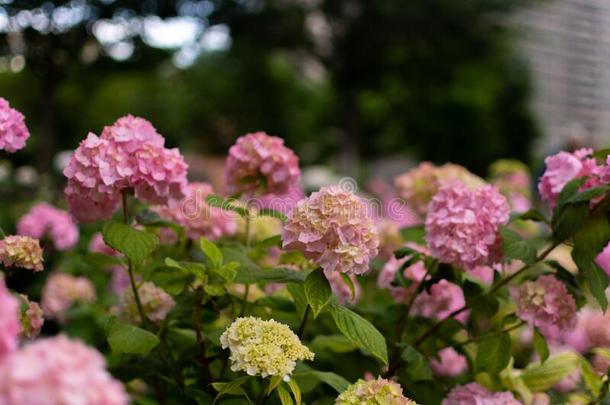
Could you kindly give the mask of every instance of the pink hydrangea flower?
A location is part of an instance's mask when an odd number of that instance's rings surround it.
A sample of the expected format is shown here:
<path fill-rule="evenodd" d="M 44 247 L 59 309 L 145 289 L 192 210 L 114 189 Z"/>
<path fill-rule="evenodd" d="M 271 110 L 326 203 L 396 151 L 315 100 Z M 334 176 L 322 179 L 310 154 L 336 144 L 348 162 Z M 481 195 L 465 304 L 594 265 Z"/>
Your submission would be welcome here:
<path fill-rule="evenodd" d="M 595 260 L 595 261 L 610 277 L 610 242 L 598 255 Z"/>
<path fill-rule="evenodd" d="M 17 228 L 18 234 L 32 237 L 38 239 L 45 237 L 49 237 L 53 243 L 56 249 L 62 251 L 70 249 L 75 246 L 78 241 L 79 235 L 79 231 L 70 214 L 47 203 L 39 203 L 32 207 L 28 213 L 20 218 L 17 224 Z"/>
<path fill-rule="evenodd" d="M 142 282 L 138 288 L 138 293 L 145 316 L 152 322 L 160 322 L 164 320 L 169 312 L 175 307 L 175 302 L 171 296 L 151 282 Z M 117 309 L 121 317 L 133 323 L 140 323 L 141 319 L 132 289 L 125 289 L 121 297 L 119 305 Z"/>
<path fill-rule="evenodd" d="M 113 378 L 106 370 L 105 360 L 100 353 L 79 341 L 61 335 L 56 337 L 37 340 L 9 356 L 0 366 L 0 403 L 5 404 L 34 405 L 65 405 L 69 404 L 106 405 L 128 405 L 129 399 L 121 383 Z"/>
<path fill-rule="evenodd" d="M 22 302 L 20 314 L 21 334 L 25 339 L 34 339 L 39 335 L 44 322 L 43 310 L 41 308 L 38 303 L 30 300 L 26 295 L 20 294 L 19 298 Z"/>
<path fill-rule="evenodd" d="M 492 392 L 477 383 L 468 383 L 470 384 L 456 386 L 452 389 L 447 397 L 442 401 L 442 405 L 521 405 L 520 401 L 516 400 L 511 392 Z"/>
<path fill-rule="evenodd" d="M 27 236 L 16 236 L 12 235 L 0 240 L 0 262 L 6 267 L 16 267 L 23 268 L 37 272 L 43 270 L 43 253 L 38 240 Z"/>
<path fill-rule="evenodd" d="M 517 315 L 523 320 L 539 328 L 542 334 L 550 338 L 554 338 L 561 335 L 561 333 L 574 327 L 576 323 L 576 304 L 574 299 L 567 289 L 564 284 L 551 275 L 544 275 L 533 281 L 529 281 L 524 283 L 519 287 L 517 301 Z"/>
<path fill-rule="evenodd" d="M 403 277 L 413 282 L 407 287 L 400 286 L 395 283 L 396 277 L 400 269 L 409 258 L 396 259 L 393 255 L 384 265 L 379 274 L 377 280 L 377 287 L 389 290 L 395 302 L 400 303 L 406 303 L 411 296 L 415 293 L 419 284 L 424 278 L 426 271 L 423 261 L 419 261 L 406 268 L 403 272 Z"/>
<path fill-rule="evenodd" d="M 457 351 L 450 346 L 439 351 L 438 354 L 439 359 L 433 358 L 430 362 L 430 367 L 435 375 L 441 377 L 455 377 L 465 372 L 468 368 L 468 363 L 466 357 L 457 352 Z"/>
<path fill-rule="evenodd" d="M 439 167 L 427 162 L 423 162 L 418 166 L 396 177 L 394 182 L 398 196 L 404 200 L 411 209 L 421 216 L 425 216 L 428 211 L 428 206 L 434 196 L 441 187 L 457 182 L 463 184 L 469 188 L 476 188 L 486 184 L 483 180 L 463 167 L 458 165 L 449 163 Z"/>
<path fill-rule="evenodd" d="M 76 303 L 91 303 L 95 301 L 96 297 L 95 289 L 92 283 L 85 277 L 75 277 L 65 273 L 55 272 L 49 276 L 43 288 L 42 293 L 41 306 L 46 317 L 56 320 L 61 323 L 65 322 L 67 318 L 67 311 Z"/>
<path fill-rule="evenodd" d="M 25 124 L 24 116 L 18 111 L 10 107 L 8 101 L 0 96 L 0 150 L 4 150 L 8 152 L 13 153 L 21 149 L 25 146 L 27 139 L 31 136 Z"/>
<path fill-rule="evenodd" d="M 205 237 L 210 240 L 216 240 L 222 237 L 236 234 L 237 228 L 236 215 L 232 212 L 209 206 L 206 202 L 206 197 L 214 194 L 212 186 L 206 183 L 190 183 L 187 192 L 187 196 L 178 204 L 172 207 L 154 207 L 153 209 L 163 217 L 176 223 L 184 227 L 186 234 L 190 239 L 198 241 L 201 237 Z"/>
<path fill-rule="evenodd" d="M 462 290 L 459 286 L 443 279 L 429 287 L 429 291 L 424 291 L 415 298 L 412 308 L 412 312 L 417 315 L 440 320 L 445 318 L 455 311 L 461 308 L 465 305 L 465 298 Z M 455 317 L 458 321 L 465 323 L 469 315 L 466 310 Z"/>
<path fill-rule="evenodd" d="M 432 200 L 426 221 L 426 240 L 433 256 L 443 262 L 453 264 L 469 270 L 482 265 L 492 265 L 501 259 L 500 250 L 501 238 L 499 233 L 500 227 L 508 222 L 510 211 L 506 198 L 500 194 L 494 186 L 484 186 L 474 191 L 459 183 L 454 183 L 448 186 L 441 188 Z"/>
<path fill-rule="evenodd" d="M 76 150 L 64 172 L 68 180 L 65 193 L 71 213 L 81 222 L 90 222 L 110 218 L 120 205 L 122 192 L 133 190 L 137 198 L 152 204 L 169 204 L 184 198 L 187 184 L 186 173 L 188 167 L 177 149 L 168 149 L 164 147 L 164 140 L 149 122 L 141 118 L 129 115 L 116 121 L 112 126 L 104 128 L 100 137 L 90 132 Z"/>
<path fill-rule="evenodd" d="M 287 193 L 293 187 L 299 183 L 301 174 L 298 165 L 298 158 L 293 151 L 285 146 L 283 139 L 268 135 L 262 131 L 254 133 L 247 134 L 237 139 L 236 143 L 229 149 L 225 172 L 225 177 L 229 191 L 233 193 L 240 193 L 252 194 L 259 192 L 263 194 L 275 194 L 282 195 Z"/>
<path fill-rule="evenodd" d="M 359 302 L 362 290 L 360 285 L 356 278 L 353 274 L 348 275 L 350 278 L 354 287 L 354 292 L 353 296 L 350 286 L 343 279 L 340 273 L 334 272 L 330 275 L 329 281 L 332 291 L 336 296 L 339 303 L 344 304 L 348 303 L 351 304 L 355 304 Z"/>
<path fill-rule="evenodd" d="M 4 278 L 0 276 L 0 360 L 4 360 L 6 356 L 17 348 L 19 335 L 21 331 L 20 321 L 19 302 L 8 290 L 5 284 Z"/>
<path fill-rule="evenodd" d="M 529 170 L 526 165 L 516 160 L 501 159 L 493 163 L 490 168 L 491 184 L 497 186 L 499 190 L 508 200 L 513 212 L 525 212 L 531 208 L 531 178 Z"/>
<path fill-rule="evenodd" d="M 572 153 L 562 151 L 545 159 L 546 169 L 539 181 L 538 188 L 540 194 L 543 200 L 553 207 L 561 191 L 567 183 L 579 177 L 588 177 L 581 190 L 593 187 L 599 184 L 599 176 L 601 173 L 601 169 L 590 155 L 593 153 L 593 149 L 580 149 Z"/>
<path fill-rule="evenodd" d="M 267 194 L 248 199 L 247 204 L 255 209 L 268 208 L 280 212 L 287 215 L 297 204 L 301 200 L 305 197 L 304 193 L 299 184 L 293 186 L 284 194 Z"/>
<path fill-rule="evenodd" d="M 366 204 L 353 193 L 334 187 L 325 187 L 314 193 L 308 198 L 300 201 L 290 214 L 284 225 L 282 233 L 283 247 L 290 249 L 294 249 L 299 251 L 324 269 L 325 274 L 330 278 L 331 273 L 335 271 L 346 273 L 361 274 L 367 272 L 369 268 L 369 261 L 377 255 L 379 242 L 376 228 L 372 220 Z"/>

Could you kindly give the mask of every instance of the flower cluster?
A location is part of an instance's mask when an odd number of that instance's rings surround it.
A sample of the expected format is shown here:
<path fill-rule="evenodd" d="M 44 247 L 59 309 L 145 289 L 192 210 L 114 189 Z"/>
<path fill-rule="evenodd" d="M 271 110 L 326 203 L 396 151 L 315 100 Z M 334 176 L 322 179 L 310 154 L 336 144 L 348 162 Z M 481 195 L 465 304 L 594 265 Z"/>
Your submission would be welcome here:
<path fill-rule="evenodd" d="M 184 227 L 187 237 L 193 240 L 198 240 L 203 236 L 210 240 L 216 240 L 222 237 L 233 235 L 237 231 L 236 216 L 234 213 L 210 206 L 206 202 L 206 197 L 215 193 L 212 186 L 206 183 L 190 183 L 188 187 L 186 197 L 178 204 L 172 207 L 166 206 L 155 207 L 154 210 L 158 212 L 161 216 L 174 222 Z"/>
<path fill-rule="evenodd" d="M 465 299 L 463 291 L 459 286 L 443 279 L 429 287 L 429 291 L 424 291 L 417 296 L 413 303 L 413 313 L 419 315 L 430 318 L 434 318 L 440 320 L 445 318 L 455 311 L 461 308 L 465 305 Z M 454 318 L 464 323 L 468 318 L 468 312 L 462 312 Z"/>
<path fill-rule="evenodd" d="M 45 315 L 49 318 L 62 322 L 66 321 L 67 312 L 74 303 L 91 303 L 95 301 L 96 297 L 95 289 L 90 280 L 84 277 L 75 277 L 65 273 L 59 272 L 55 272 L 49 276 L 43 289 L 42 293 L 41 306 Z"/>
<path fill-rule="evenodd" d="M 268 135 L 262 131 L 254 133 L 247 134 L 237 139 L 236 143 L 230 148 L 226 164 L 225 179 L 230 192 L 252 194 L 258 192 L 262 194 L 272 194 L 283 195 L 288 193 L 300 180 L 300 170 L 298 166 L 298 158 L 293 151 L 285 146 L 283 139 Z"/>
<path fill-rule="evenodd" d="M 129 115 L 118 120 L 111 127 L 105 127 L 100 137 L 90 133 L 85 140 L 81 142 L 64 171 L 68 181 L 65 191 L 70 211 L 79 221 L 86 222 L 108 219 L 117 210 L 121 200 L 121 194 L 134 189 L 137 198 L 152 204 L 167 204 L 182 199 L 185 195 L 187 183 L 186 177 L 187 165 L 177 149 L 168 149 L 164 147 L 164 139 L 147 120 Z"/>
<path fill-rule="evenodd" d="M 143 282 L 138 287 L 138 293 L 144 314 L 151 322 L 160 322 L 164 320 L 169 312 L 175 307 L 175 302 L 171 296 L 151 282 Z M 121 317 L 135 323 L 141 323 L 141 319 L 133 291 L 126 288 L 121 296 L 118 311 Z"/>
<path fill-rule="evenodd" d="M 523 320 L 539 328 L 541 332 L 548 337 L 555 337 L 560 335 L 561 333 L 574 327 L 576 322 L 576 304 L 574 299 L 567 289 L 565 285 L 551 275 L 544 275 L 533 281 L 529 281 L 524 283 L 519 287 L 517 301 L 517 315 Z"/>
<path fill-rule="evenodd" d="M 43 270 L 43 253 L 38 240 L 27 236 L 16 236 L 12 235 L 0 240 L 0 262 L 6 267 L 16 267 L 23 268 L 37 272 Z"/>
<path fill-rule="evenodd" d="M 20 315 L 21 331 L 22 336 L 27 339 L 32 339 L 38 336 L 44 323 L 43 311 L 39 304 L 30 300 L 26 295 L 20 294 L 19 298 L 21 301 L 21 311 Z"/>
<path fill-rule="evenodd" d="M 55 248 L 62 251 L 70 249 L 75 246 L 78 241 L 79 235 L 79 231 L 70 214 L 47 203 L 39 203 L 32 207 L 30 211 L 25 215 L 21 217 L 17 224 L 17 230 L 18 234 L 33 237 L 31 238 L 41 239 L 48 236 L 53 243 Z"/>
<path fill-rule="evenodd" d="M 291 331 L 289 327 L 274 320 L 264 320 L 253 317 L 243 317 L 235 320 L 224 332 L 219 339 L 223 349 L 230 348 L 231 371 L 245 371 L 248 375 L 275 376 L 282 376 L 287 382 L 298 360 L 313 360 L 314 355 L 307 347 L 302 344 L 296 334 Z"/>
<path fill-rule="evenodd" d="M 470 383 L 468 384 L 454 387 L 446 398 L 442 401 L 442 405 L 497 405 L 521 405 L 520 401 L 516 400 L 511 392 L 492 392 L 477 383 Z"/>
<path fill-rule="evenodd" d="M 13 153 L 23 148 L 30 134 L 25 124 L 24 117 L 20 112 L 10 107 L 8 101 L 0 96 L 0 150 L 4 150 L 8 152 Z"/>
<path fill-rule="evenodd" d="M 494 186 L 484 186 L 473 191 L 458 182 L 440 189 L 431 202 L 426 222 L 426 240 L 431 253 L 442 262 L 453 264 L 468 270 L 475 268 L 476 266 L 492 264 L 500 260 L 500 226 L 508 223 L 510 211 L 506 198 L 500 194 Z"/>
<path fill-rule="evenodd" d="M 367 205 L 358 197 L 350 192 L 342 190 L 338 187 L 324 187 L 306 199 L 300 201 L 290 214 L 284 226 L 282 233 L 283 247 L 290 249 L 296 249 L 323 268 L 328 278 L 333 271 L 345 273 L 363 274 L 369 270 L 369 261 L 377 255 L 379 242 L 376 228 L 369 212 Z"/>
<path fill-rule="evenodd" d="M 335 401 L 335 405 L 417 405 L 416 402 L 404 397 L 402 388 L 398 383 L 379 377 L 375 379 L 367 381 L 360 379 L 355 383 L 349 386 L 347 390 L 340 394 Z"/>
<path fill-rule="evenodd" d="M 2 359 L 17 348 L 19 334 L 21 330 L 19 316 L 19 301 L 7 290 L 5 283 L 4 278 L 0 277 L 0 360 Z"/>
<path fill-rule="evenodd" d="M 455 164 L 446 164 L 439 167 L 427 162 L 423 162 L 418 166 L 396 177 L 394 181 L 397 193 L 407 204 L 408 206 L 421 216 L 425 216 L 428 210 L 428 206 L 432 199 L 439 189 L 445 185 L 457 182 L 464 184 L 470 188 L 476 188 L 485 184 L 483 180 L 477 176 L 471 173 L 463 167 Z"/>
<path fill-rule="evenodd" d="M 595 159 L 591 157 L 593 149 L 580 149 L 572 153 L 563 151 L 548 157 L 545 159 L 546 169 L 539 181 L 538 190 L 543 200 L 553 207 L 561 191 L 568 182 L 580 177 L 587 177 L 583 189 L 592 187 L 600 183 L 599 175 L 602 175 L 602 168 L 599 167 Z"/>
<path fill-rule="evenodd" d="M 80 404 L 97 405 L 127 405 L 130 401 L 121 383 L 113 378 L 105 369 L 105 360 L 101 354 L 79 341 L 61 335 L 53 338 L 41 339 L 29 344 L 7 357 L 0 365 L 0 403 L 5 404 L 36 405 L 44 404 L 53 405 Z"/>
<path fill-rule="evenodd" d="M 437 352 L 438 359 L 432 359 L 430 362 L 430 368 L 436 376 L 443 377 L 455 377 L 465 372 L 468 368 L 468 362 L 465 356 L 459 353 L 453 347 L 447 347 Z"/>

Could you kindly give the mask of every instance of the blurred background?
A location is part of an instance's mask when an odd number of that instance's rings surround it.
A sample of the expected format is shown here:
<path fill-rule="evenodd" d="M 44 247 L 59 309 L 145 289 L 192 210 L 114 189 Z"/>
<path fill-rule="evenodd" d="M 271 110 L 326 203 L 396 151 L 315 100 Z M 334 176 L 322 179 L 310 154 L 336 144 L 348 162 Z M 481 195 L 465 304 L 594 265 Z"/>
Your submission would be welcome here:
<path fill-rule="evenodd" d="M 523 160 L 538 174 L 545 154 L 584 145 L 610 147 L 610 4 L 605 0 L 170 0 L 119 1 L 107 0 L 38 1 L 28 0 L 0 0 L 0 95 L 25 114 L 32 136 L 26 149 L 0 164 L 0 182 L 17 182 L 38 190 L 61 190 L 63 179 L 60 173 L 69 153 L 91 131 L 100 134 L 103 126 L 128 113 L 145 117 L 166 137 L 168 146 L 179 146 L 191 165 L 192 177 L 217 182 L 227 149 L 240 134 L 261 130 L 283 137 L 300 157 L 307 181 L 323 183 L 334 176 L 349 175 L 361 180 L 373 177 L 390 178 L 421 160 L 458 163 L 483 176 L 491 162 L 503 157 Z"/>

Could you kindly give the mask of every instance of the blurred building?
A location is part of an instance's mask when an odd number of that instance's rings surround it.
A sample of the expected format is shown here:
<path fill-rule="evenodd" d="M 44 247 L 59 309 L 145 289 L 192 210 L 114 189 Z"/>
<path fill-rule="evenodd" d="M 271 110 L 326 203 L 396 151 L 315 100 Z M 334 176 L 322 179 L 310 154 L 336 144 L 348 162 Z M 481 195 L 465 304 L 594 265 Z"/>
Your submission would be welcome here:
<path fill-rule="evenodd" d="M 610 0 L 547 0 L 534 7 L 522 10 L 516 15 L 513 21 L 519 32 L 522 50 L 530 64 L 533 75 L 534 99 L 534 109 L 543 134 L 537 148 L 540 153 L 547 153 L 567 146 L 587 144 L 600 147 L 610 147 Z"/>

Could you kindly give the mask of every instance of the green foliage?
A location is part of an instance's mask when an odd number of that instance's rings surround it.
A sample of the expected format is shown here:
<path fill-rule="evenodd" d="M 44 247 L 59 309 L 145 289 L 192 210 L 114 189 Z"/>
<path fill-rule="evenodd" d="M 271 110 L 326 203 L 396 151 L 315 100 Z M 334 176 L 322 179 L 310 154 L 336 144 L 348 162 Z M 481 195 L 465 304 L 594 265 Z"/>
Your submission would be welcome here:
<path fill-rule="evenodd" d="M 107 337 L 108 343 L 114 353 L 146 355 L 159 344 L 159 340 L 156 335 L 148 331 L 127 323 L 121 322 L 112 317 L 107 327 Z"/>
<path fill-rule="evenodd" d="M 110 221 L 105 223 L 102 229 L 103 238 L 106 244 L 116 250 L 122 253 L 128 258 L 135 263 L 140 263 L 145 259 L 158 247 L 159 241 L 157 237 L 145 231 L 138 230 L 118 222 Z"/>
<path fill-rule="evenodd" d="M 549 355 L 549 349 L 546 340 L 542 334 L 540 333 L 539 329 L 535 327 L 534 330 L 533 341 L 533 345 L 535 350 L 539 356 L 542 363 L 548 359 Z"/>
<path fill-rule="evenodd" d="M 312 310 L 314 318 L 317 318 L 319 314 L 330 301 L 332 293 L 330 285 L 322 270 L 315 270 L 309 274 L 305 281 L 304 290 L 307 301 Z"/>
<path fill-rule="evenodd" d="M 509 363 L 511 356 L 511 340 L 508 333 L 497 333 L 481 340 L 478 345 L 475 362 L 475 368 L 477 372 L 482 372 L 484 371 L 492 374 L 496 374 L 502 371 Z"/>

